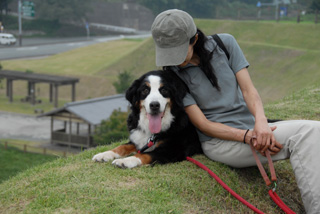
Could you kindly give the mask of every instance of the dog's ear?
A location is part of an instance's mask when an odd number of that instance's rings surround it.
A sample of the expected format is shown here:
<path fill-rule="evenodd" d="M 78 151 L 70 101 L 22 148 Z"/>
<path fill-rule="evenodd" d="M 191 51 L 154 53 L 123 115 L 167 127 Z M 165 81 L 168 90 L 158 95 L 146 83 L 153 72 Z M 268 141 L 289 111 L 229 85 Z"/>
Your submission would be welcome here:
<path fill-rule="evenodd" d="M 141 81 L 142 80 L 138 79 L 134 81 L 131 86 L 127 89 L 126 94 L 126 99 L 132 104 L 130 105 L 135 105 L 135 104 L 138 100 L 138 96 L 137 91 L 141 83 Z"/>

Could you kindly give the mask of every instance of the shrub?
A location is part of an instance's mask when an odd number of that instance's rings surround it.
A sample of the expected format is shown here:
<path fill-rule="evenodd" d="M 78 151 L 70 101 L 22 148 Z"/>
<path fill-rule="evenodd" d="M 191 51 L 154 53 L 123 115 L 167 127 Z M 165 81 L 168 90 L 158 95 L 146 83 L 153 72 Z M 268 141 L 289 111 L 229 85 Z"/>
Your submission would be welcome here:
<path fill-rule="evenodd" d="M 118 81 L 113 83 L 113 85 L 116 89 L 117 93 L 124 93 L 130 86 L 132 82 L 133 78 L 132 74 L 130 72 L 126 71 L 122 72 L 121 71 L 118 75 Z"/>
<path fill-rule="evenodd" d="M 107 145 L 112 143 L 113 142 L 121 140 L 125 138 L 128 138 L 129 134 L 127 128 L 127 123 L 126 123 L 128 115 L 128 112 L 122 112 L 119 110 L 114 110 L 108 120 L 103 120 L 97 130 L 94 136 L 94 140 L 96 144 L 101 145 Z"/>

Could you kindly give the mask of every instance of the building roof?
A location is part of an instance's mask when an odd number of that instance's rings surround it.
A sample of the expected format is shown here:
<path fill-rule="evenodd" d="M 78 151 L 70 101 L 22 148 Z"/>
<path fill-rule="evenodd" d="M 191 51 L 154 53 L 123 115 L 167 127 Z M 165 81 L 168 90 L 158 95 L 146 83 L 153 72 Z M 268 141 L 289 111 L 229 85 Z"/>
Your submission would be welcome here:
<path fill-rule="evenodd" d="M 0 73 L 0 77 L 19 80 L 26 80 L 34 82 L 44 82 L 51 83 L 59 85 L 63 85 L 72 83 L 76 83 L 80 81 L 79 80 L 78 78 L 74 78 L 61 76 L 52 75 L 42 74 L 30 72 L 31 73 L 26 72 L 6 70 L 1 70 Z"/>
<path fill-rule="evenodd" d="M 125 98 L 124 94 L 116 95 L 98 98 L 91 99 L 80 101 L 67 103 L 62 107 L 46 113 L 40 115 L 40 117 L 45 116 L 53 116 L 58 115 L 61 113 L 67 112 L 71 113 L 75 115 L 86 122 L 92 125 L 99 125 L 102 120 L 108 119 L 114 110 L 119 110 L 124 112 L 128 110 L 129 102 Z"/>

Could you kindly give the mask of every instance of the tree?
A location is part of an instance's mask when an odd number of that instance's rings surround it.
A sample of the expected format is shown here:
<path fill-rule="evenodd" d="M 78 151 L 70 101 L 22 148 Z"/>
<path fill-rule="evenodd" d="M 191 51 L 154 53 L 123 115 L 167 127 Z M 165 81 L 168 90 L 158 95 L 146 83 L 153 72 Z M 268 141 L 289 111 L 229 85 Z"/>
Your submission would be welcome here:
<path fill-rule="evenodd" d="M 220 5 L 223 4 L 226 0 L 220 1 L 222 0 L 199 0 L 195 1 L 187 0 L 160 0 L 156 1 L 144 0 L 137 0 L 137 2 L 152 10 L 154 14 L 159 14 L 159 13 L 168 9 L 178 8 L 187 12 L 192 16 L 196 18 L 214 18 L 215 16 L 215 8 Z"/>
<path fill-rule="evenodd" d="M 320 0 L 313 0 L 311 3 L 310 8 L 309 6 L 310 9 L 315 11 L 318 10 L 319 12 L 320 8 Z"/>
<path fill-rule="evenodd" d="M 2 21 L 3 10 L 4 11 L 5 11 L 6 14 L 8 10 L 8 7 L 9 3 L 13 0 L 0 0 L 0 21 Z"/>
<path fill-rule="evenodd" d="M 129 134 L 127 129 L 127 125 L 126 121 L 128 116 L 128 112 L 121 112 L 120 109 L 118 110 L 114 110 L 109 119 L 107 120 L 102 121 L 94 136 L 94 141 L 99 145 L 107 145 L 112 143 L 113 142 L 128 138 Z"/>
<path fill-rule="evenodd" d="M 35 4 L 35 8 L 38 19 L 39 18 L 47 20 L 64 21 L 71 21 L 82 22 L 82 18 L 84 18 L 86 13 L 90 10 L 90 9 L 89 5 L 90 1 L 76 0 L 32 0 Z"/>
<path fill-rule="evenodd" d="M 130 72 L 126 71 L 122 72 L 121 71 L 118 75 L 118 81 L 113 83 L 113 85 L 116 89 L 117 93 L 124 93 L 130 86 L 132 82 L 133 78 L 132 74 Z"/>
<path fill-rule="evenodd" d="M 311 3 L 310 7 L 308 8 L 315 12 L 315 23 L 318 23 L 318 16 L 320 8 L 320 0 L 313 0 Z"/>

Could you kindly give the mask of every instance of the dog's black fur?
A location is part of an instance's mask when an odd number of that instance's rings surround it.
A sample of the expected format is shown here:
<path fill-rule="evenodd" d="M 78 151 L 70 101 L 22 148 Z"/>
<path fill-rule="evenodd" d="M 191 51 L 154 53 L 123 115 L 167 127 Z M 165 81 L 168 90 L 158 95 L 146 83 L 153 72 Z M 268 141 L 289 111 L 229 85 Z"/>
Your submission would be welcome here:
<path fill-rule="evenodd" d="M 148 132 L 140 123 L 144 121 L 140 121 L 145 112 L 143 104 L 145 99 L 149 96 L 148 91 L 151 95 L 148 80 L 150 76 L 161 78 L 161 86 L 158 95 L 161 94 L 162 98 L 169 100 L 166 108 L 170 109 L 170 114 L 175 118 L 170 122 L 170 127 L 166 130 L 162 129 L 159 133 L 155 134 L 155 147 L 153 151 L 146 151 L 135 155 L 136 158 L 140 159 L 141 164 L 131 164 L 136 160 L 133 158 L 121 159 L 124 161 L 113 161 L 113 164 L 119 167 L 126 168 L 130 168 L 141 165 L 154 163 L 154 162 L 162 164 L 173 162 L 181 161 L 185 160 L 187 156 L 191 156 L 198 153 L 202 153 L 201 145 L 198 138 L 195 128 L 191 123 L 184 109 L 183 103 L 183 99 L 187 92 L 187 87 L 174 72 L 170 71 L 157 70 L 149 72 L 143 75 L 138 79 L 134 81 L 130 88 L 126 91 L 126 98 L 131 104 L 131 112 L 127 120 L 127 125 L 130 132 L 130 140 L 129 142 L 110 151 L 96 155 L 92 160 L 101 161 L 107 161 L 116 158 L 122 157 L 138 151 L 147 143 L 146 137 L 151 137 L 151 133 L 147 134 Z M 144 139 L 143 142 L 138 142 L 139 136 L 140 134 L 142 139 Z M 163 120 L 166 117 L 169 113 L 164 113 Z M 103 154 L 110 152 L 108 155 L 103 155 Z M 156 114 L 156 109 L 155 112 L 151 112 L 152 114 Z"/>

